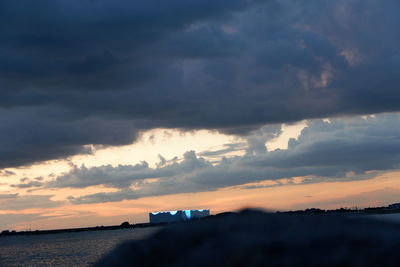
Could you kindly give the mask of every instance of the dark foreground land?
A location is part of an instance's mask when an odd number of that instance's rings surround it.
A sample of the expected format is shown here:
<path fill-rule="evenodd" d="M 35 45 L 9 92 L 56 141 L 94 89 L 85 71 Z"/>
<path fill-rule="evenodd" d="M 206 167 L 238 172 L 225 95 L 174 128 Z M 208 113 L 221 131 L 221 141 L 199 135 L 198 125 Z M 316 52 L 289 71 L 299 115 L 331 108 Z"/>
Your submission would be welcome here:
<path fill-rule="evenodd" d="M 159 232 L 148 239 L 124 243 L 95 265 L 95 267 L 132 266 L 400 266 L 400 225 L 368 219 L 361 216 L 350 217 L 338 214 L 282 213 L 274 214 L 251 210 L 246 210 L 239 213 L 231 213 L 214 216 L 201 220 L 184 223 L 178 223 L 164 228 Z"/>

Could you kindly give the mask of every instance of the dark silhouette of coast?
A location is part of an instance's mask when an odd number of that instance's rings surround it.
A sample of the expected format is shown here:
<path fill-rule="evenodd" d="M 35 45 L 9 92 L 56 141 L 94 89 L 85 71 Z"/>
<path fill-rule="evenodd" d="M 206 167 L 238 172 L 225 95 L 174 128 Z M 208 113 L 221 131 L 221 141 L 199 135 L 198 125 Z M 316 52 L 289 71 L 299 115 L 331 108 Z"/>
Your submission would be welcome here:
<path fill-rule="evenodd" d="M 64 229 L 44 230 L 24 231 L 4 230 L 0 232 L 0 236 L 19 235 L 37 235 L 46 234 L 69 233 L 73 232 L 96 231 L 102 231 L 122 229 L 131 228 L 140 228 L 162 226 L 176 223 L 175 222 L 165 223 L 145 223 L 129 224 L 129 222 L 124 222 L 119 225 L 109 226 L 100 226 L 90 227 L 76 228 Z M 282 214 L 334 214 L 338 215 L 345 214 L 351 216 L 365 215 L 376 214 L 387 214 L 400 213 L 400 203 L 396 203 L 388 206 L 376 207 L 360 208 L 362 209 L 356 207 L 352 208 L 342 208 L 327 210 L 316 208 L 312 208 L 303 210 L 287 211 L 278 211 L 275 213 Z M 222 214 L 212 215 L 210 217 L 223 215 L 226 214 L 233 214 L 233 212 L 226 212 Z M 195 220 L 201 220 L 205 218 L 198 218 Z"/>
<path fill-rule="evenodd" d="M 85 227 L 83 228 L 57 229 L 51 230 L 19 231 L 14 231 L 4 230 L 0 233 L 0 237 L 2 236 L 17 235 L 37 235 L 47 234 L 70 233 L 74 232 L 97 231 L 103 231 L 123 229 L 134 228 L 140 228 L 160 226 L 165 225 L 165 223 L 146 223 L 130 224 L 127 222 L 125 222 L 120 225 L 108 226 Z"/>

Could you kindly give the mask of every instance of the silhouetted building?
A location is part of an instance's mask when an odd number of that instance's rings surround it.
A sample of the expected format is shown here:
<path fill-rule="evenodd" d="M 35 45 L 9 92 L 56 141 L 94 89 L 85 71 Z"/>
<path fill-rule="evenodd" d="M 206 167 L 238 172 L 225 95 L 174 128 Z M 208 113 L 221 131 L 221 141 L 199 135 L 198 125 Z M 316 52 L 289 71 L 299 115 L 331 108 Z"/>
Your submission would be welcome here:
<path fill-rule="evenodd" d="M 205 217 L 210 215 L 210 211 L 206 209 L 202 209 L 204 210 L 179 210 L 173 211 L 155 212 L 149 213 L 149 219 L 150 223 L 161 223 L 174 222 L 186 220 L 194 218 L 200 218 Z"/>

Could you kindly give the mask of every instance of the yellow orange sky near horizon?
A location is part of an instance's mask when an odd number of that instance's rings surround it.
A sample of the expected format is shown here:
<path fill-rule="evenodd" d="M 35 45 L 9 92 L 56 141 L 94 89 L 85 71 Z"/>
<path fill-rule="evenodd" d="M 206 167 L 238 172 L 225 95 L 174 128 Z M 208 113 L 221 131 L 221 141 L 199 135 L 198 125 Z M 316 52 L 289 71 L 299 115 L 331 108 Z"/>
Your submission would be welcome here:
<path fill-rule="evenodd" d="M 396 196 L 400 194 L 400 171 L 379 174 L 376 178 L 365 180 L 345 181 L 347 182 L 335 181 L 309 184 L 287 185 L 282 186 L 251 189 L 245 189 L 241 186 L 225 188 L 216 191 L 149 197 L 139 199 L 105 203 L 77 205 L 69 204 L 56 208 L 41 210 L 46 216 L 57 216 L 38 220 L 21 222 L 14 225 L 14 229 L 18 230 L 35 229 L 50 229 L 104 225 L 115 225 L 127 221 L 134 223 L 148 222 L 148 212 L 163 210 L 209 208 L 212 214 L 228 211 L 239 210 L 245 208 L 260 208 L 273 211 L 282 210 L 304 209 L 314 207 L 325 209 L 330 209 L 343 206 L 348 208 L 387 205 L 396 200 Z M 22 213 L 34 213 L 40 210 L 26 210 Z"/>
<path fill-rule="evenodd" d="M 281 210 L 300 209 L 313 207 L 328 208 L 336 208 L 340 206 L 352 207 L 357 206 L 362 207 L 389 204 L 396 200 L 396 195 L 400 195 L 400 172 L 394 171 L 377 174 L 375 178 L 363 180 L 343 181 L 339 179 L 310 184 L 287 184 L 269 187 L 261 187 L 273 184 L 273 182 L 263 182 L 256 184 L 258 188 L 246 189 L 246 185 L 223 188 L 216 191 L 167 195 L 115 202 L 74 205 L 67 202 L 67 197 L 72 195 L 76 197 L 99 192 L 111 192 L 117 189 L 100 186 L 95 186 L 79 189 L 64 188 L 60 189 L 42 189 L 30 191 L 25 189 L 10 188 L 10 184 L 19 182 L 20 178 L 42 176 L 47 179 L 68 171 L 72 166 L 84 164 L 88 167 L 97 166 L 108 164 L 115 166 L 119 164 L 135 164 L 145 159 L 151 166 L 155 166 L 159 154 L 168 159 L 178 156 L 189 150 L 194 150 L 199 153 L 208 150 L 216 150 L 224 148 L 224 144 L 241 143 L 246 141 L 241 137 L 225 135 L 214 131 L 196 131 L 184 133 L 177 130 L 165 129 L 155 129 L 143 134 L 136 143 L 127 146 L 106 148 L 95 151 L 93 155 L 80 155 L 61 160 L 50 161 L 26 167 L 9 169 L 17 174 L 11 177 L 3 177 L 2 181 L 9 182 L 0 186 L 0 194 L 41 195 L 52 195 L 51 201 L 64 201 L 63 205 L 52 208 L 30 208 L 18 210 L 7 210 L 4 206 L 0 211 L 0 215 L 27 215 L 28 217 L 14 222 L 5 224 L 0 222 L 0 230 L 5 228 L 20 230 L 52 229 L 95 226 L 100 225 L 115 225 L 125 221 L 133 223 L 148 222 L 148 212 L 165 210 L 209 208 L 213 214 L 228 211 L 236 210 L 248 207 L 275 210 Z M 286 149 L 289 138 L 296 138 L 307 123 L 302 122 L 291 125 L 284 125 L 282 134 L 277 138 L 266 143 L 269 151 L 279 148 Z M 236 151 L 231 155 L 240 155 L 245 151 Z"/>

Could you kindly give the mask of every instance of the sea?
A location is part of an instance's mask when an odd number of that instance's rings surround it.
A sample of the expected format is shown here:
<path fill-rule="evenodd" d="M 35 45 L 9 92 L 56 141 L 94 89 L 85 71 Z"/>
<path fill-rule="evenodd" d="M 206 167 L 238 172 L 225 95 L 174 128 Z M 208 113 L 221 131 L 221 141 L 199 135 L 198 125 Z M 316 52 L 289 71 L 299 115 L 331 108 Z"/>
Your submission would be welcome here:
<path fill-rule="evenodd" d="M 121 243 L 130 240 L 138 240 L 146 238 L 158 231 L 161 227 L 150 227 L 146 228 L 134 228 L 111 230 L 75 232 L 35 235 L 24 235 L 4 236 L 0 237 L 0 267 L 72 267 L 77 266 L 82 267 L 91 266 Z"/>

